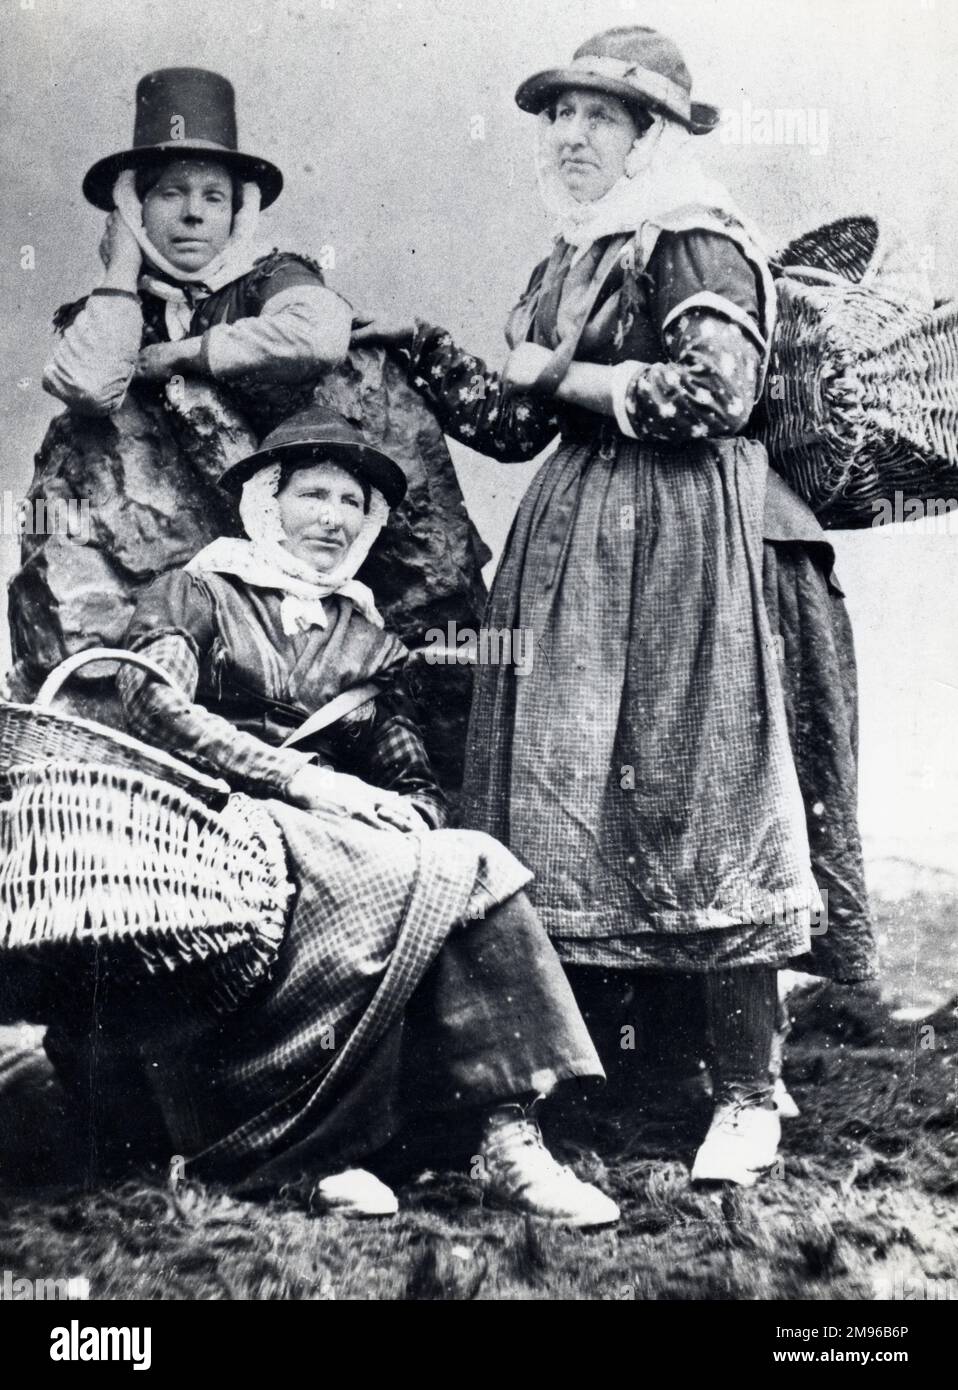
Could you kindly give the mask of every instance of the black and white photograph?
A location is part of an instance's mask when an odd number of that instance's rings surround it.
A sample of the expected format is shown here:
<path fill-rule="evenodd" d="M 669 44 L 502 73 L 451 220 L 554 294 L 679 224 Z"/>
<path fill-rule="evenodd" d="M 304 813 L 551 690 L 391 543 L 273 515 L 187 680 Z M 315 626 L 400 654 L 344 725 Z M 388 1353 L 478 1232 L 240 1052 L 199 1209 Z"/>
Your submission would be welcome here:
<path fill-rule="evenodd" d="M 916 1305 L 958 1301 L 958 109 L 958 7 L 953 0 L 110 0 L 1 0 L 0 569 L 7 603 L 0 644 L 0 1300 L 43 1304 L 52 1329 L 30 1348 L 35 1364 L 114 1361 L 170 1374 L 179 1352 L 142 1302 L 617 1302 L 684 1303 L 687 1341 L 715 1302 L 764 1305 L 758 1363 L 914 1361 Z"/>

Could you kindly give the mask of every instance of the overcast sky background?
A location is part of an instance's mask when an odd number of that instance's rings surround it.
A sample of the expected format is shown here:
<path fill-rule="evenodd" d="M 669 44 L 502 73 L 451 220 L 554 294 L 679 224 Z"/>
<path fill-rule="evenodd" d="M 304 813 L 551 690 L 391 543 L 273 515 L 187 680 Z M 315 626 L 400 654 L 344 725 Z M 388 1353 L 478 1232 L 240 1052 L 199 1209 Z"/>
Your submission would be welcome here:
<path fill-rule="evenodd" d="M 96 284 L 102 216 L 82 201 L 80 179 L 92 160 L 130 144 L 135 81 L 150 68 L 188 63 L 227 74 L 237 88 L 241 144 L 282 166 L 287 189 L 262 221 L 266 242 L 311 253 L 335 249 L 330 281 L 358 305 L 444 322 L 469 348 L 499 363 L 505 315 L 549 243 L 550 229 L 537 197 L 532 162 L 535 122 L 513 105 L 514 88 L 530 72 L 565 61 L 583 38 L 614 23 L 651 23 L 679 41 L 693 74 L 696 94 L 726 109 L 787 108 L 816 112 L 818 146 L 734 145 L 714 135 L 702 142 L 702 156 L 764 227 L 771 245 L 838 215 L 866 211 L 903 222 L 922 249 L 939 295 L 958 294 L 958 102 L 958 5 L 952 0 L 412 0 L 68 0 L 4 0 L 0 16 L 0 159 L 2 166 L 0 400 L 3 428 L 0 486 L 22 497 L 47 421 L 60 407 L 39 388 L 53 308 Z M 835 536 L 858 645 L 862 700 L 862 823 L 872 855 L 898 854 L 958 870 L 958 537 L 867 533 Z M 468 504 L 487 542 L 498 552 L 531 470 L 496 465 L 458 449 L 456 457 Z M 6 581 L 16 564 L 16 539 L 0 535 L 0 575 Z M 36 269 L 21 270 L 22 246 L 35 247 Z"/>

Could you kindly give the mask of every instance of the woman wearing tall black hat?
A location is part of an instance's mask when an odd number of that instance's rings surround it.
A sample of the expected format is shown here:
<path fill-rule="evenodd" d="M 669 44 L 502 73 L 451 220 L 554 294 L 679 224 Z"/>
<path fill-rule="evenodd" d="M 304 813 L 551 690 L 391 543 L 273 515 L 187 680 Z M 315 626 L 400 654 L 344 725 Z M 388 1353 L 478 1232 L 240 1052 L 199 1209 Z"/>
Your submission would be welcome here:
<path fill-rule="evenodd" d="M 126 670 L 119 680 L 128 724 L 140 737 L 225 778 L 234 789 L 263 798 L 285 844 L 294 893 L 288 927 L 266 984 L 229 1018 L 191 1037 L 172 1036 L 152 1054 L 151 1074 L 174 1144 L 201 1176 L 263 1186 L 307 1182 L 320 1202 L 351 1214 L 384 1215 L 396 1210 L 395 1196 L 367 1168 L 388 1139 L 421 1123 L 425 1112 L 454 1114 L 461 1133 L 473 1126 L 474 1171 L 491 1201 L 577 1226 L 606 1225 L 619 1216 L 612 1200 L 552 1159 L 528 1110 L 536 1098 L 571 1078 L 602 1076 L 602 1069 L 552 945 L 523 892 L 531 875 L 505 848 L 484 834 L 444 829 L 445 808 L 419 734 L 396 685 L 408 653 L 385 629 L 371 592 L 354 576 L 407 483 L 401 468 L 342 418 L 313 404 L 269 433 L 255 454 L 228 470 L 222 485 L 238 493 L 246 538 L 221 538 L 141 594 L 126 642 L 164 667 L 171 687 Z"/>
<path fill-rule="evenodd" d="M 288 253 L 260 254 L 253 246 L 260 209 L 272 205 L 284 186 L 276 165 L 238 149 L 233 87 L 223 76 L 199 68 L 171 68 L 149 73 L 138 82 L 133 146 L 95 162 L 83 180 L 85 198 L 109 215 L 100 250 L 106 268 L 101 284 L 85 299 L 61 309 L 56 320 L 61 334 L 42 378 L 46 389 L 76 411 L 105 415 L 119 407 L 132 380 L 166 381 L 178 373 L 201 374 L 242 392 L 245 407 L 266 388 L 286 389 L 345 357 L 351 316 L 347 303 L 325 287 L 319 266 L 305 257 Z"/>
<path fill-rule="evenodd" d="M 689 72 L 675 44 L 651 29 L 623 26 L 581 44 L 570 64 L 533 75 L 516 92 L 519 107 L 539 116 L 539 181 L 559 231 L 551 257 L 537 266 L 507 329 L 512 352 L 502 378 L 456 347 L 444 329 L 371 324 L 355 340 L 389 339 L 408 351 L 411 378 L 429 398 L 449 435 L 504 462 L 531 460 L 558 434 L 559 449 L 544 463 L 518 508 L 485 617 L 491 627 L 535 629 L 536 664 L 521 681 L 493 665 L 477 669 L 463 800 L 463 821 L 500 837 L 537 874 L 530 893 L 598 1029 L 618 1042 L 631 981 L 695 979 L 704 1002 L 716 1094 L 712 1124 L 693 1165 L 693 1178 L 749 1184 L 774 1161 L 780 1132 L 770 1072 L 778 967 L 809 952 L 818 881 L 829 890 L 827 930 L 815 936 L 816 969 L 844 980 L 869 978 L 875 966 L 856 817 L 854 657 L 830 547 L 809 509 L 769 470 L 763 447 L 746 433 L 767 369 L 777 301 L 759 235 L 723 187 L 700 169 L 694 146 L 719 121 L 716 109 L 692 100 Z M 689 1010 L 671 1009 L 661 1051 L 679 1044 Z"/>

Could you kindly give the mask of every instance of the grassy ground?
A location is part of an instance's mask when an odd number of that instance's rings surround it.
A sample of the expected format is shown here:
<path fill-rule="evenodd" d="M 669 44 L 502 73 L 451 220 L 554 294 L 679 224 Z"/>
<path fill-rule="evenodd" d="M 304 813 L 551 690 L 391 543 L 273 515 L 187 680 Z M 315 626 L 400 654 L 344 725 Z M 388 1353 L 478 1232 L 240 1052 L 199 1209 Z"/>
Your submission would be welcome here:
<path fill-rule="evenodd" d="M 484 1209 L 476 1186 L 454 1172 L 413 1174 L 401 1189 L 401 1215 L 386 1222 L 358 1223 L 311 1215 L 289 1200 L 257 1204 L 185 1184 L 171 1191 L 163 1174 L 148 1169 L 84 1190 L 75 1183 L 79 1162 L 55 1085 L 39 1066 L 24 1063 L 4 1089 L 0 1133 L 0 1269 L 28 1277 L 88 1277 L 93 1297 L 189 1299 L 861 1299 L 958 1293 L 958 1015 L 952 1003 L 920 1021 L 895 1020 L 889 1007 L 922 995 L 912 937 L 920 936 L 919 960 L 950 939 L 953 904 L 914 902 L 907 911 L 884 914 L 898 985 L 887 989 L 885 1002 L 826 990 L 811 993 L 800 1006 L 785 1076 L 803 1114 L 787 1124 L 780 1168 L 753 1190 L 711 1194 L 690 1188 L 687 1165 L 707 1120 L 707 1102 L 673 1095 L 671 1109 L 635 1103 L 600 1114 L 594 1134 L 564 1155 L 613 1193 L 624 1211 L 618 1230 L 582 1235 Z M 928 985 L 943 978 L 940 966 L 927 969 Z"/>

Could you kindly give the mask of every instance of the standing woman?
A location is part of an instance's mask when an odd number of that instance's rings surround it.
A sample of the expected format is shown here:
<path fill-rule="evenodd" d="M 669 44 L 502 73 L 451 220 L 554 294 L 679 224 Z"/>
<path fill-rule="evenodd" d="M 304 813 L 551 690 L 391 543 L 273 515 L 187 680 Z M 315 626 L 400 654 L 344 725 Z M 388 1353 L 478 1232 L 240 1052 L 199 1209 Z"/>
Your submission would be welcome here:
<path fill-rule="evenodd" d="M 763 571 L 763 538 L 770 532 L 821 602 L 815 639 L 836 646 L 828 616 L 828 544 L 807 508 L 769 471 L 763 446 L 743 434 L 762 389 L 774 319 L 775 291 L 754 234 L 724 188 L 701 172 L 691 146 L 719 120 L 715 109 L 691 101 L 691 78 L 675 44 L 648 28 L 614 28 L 582 45 L 568 67 L 536 74 L 519 87 L 517 104 L 540 117 L 540 179 L 561 231 L 550 258 L 537 267 L 507 329 L 512 352 L 501 380 L 439 330 L 420 323 L 413 335 L 376 323 L 359 334 L 407 344 L 412 378 L 430 399 L 449 435 L 503 462 L 531 459 L 558 433 L 559 450 L 544 463 L 518 509 L 485 617 L 490 627 L 534 630 L 534 669 L 520 677 L 500 665 L 477 668 L 463 808 L 464 823 L 500 836 L 535 872 L 534 902 L 584 998 L 610 970 L 694 976 L 701 982 L 717 1094 L 712 1126 L 695 1159 L 693 1179 L 752 1183 L 774 1160 L 781 1131 L 768 1073 L 776 1013 L 776 970 L 810 948 L 810 914 L 819 907 L 775 641 L 769 624 L 762 584 L 779 582 L 774 562 Z M 851 723 L 845 719 L 840 753 L 853 759 Z M 853 790 L 845 849 L 856 838 Z"/>
<path fill-rule="evenodd" d="M 118 645 L 139 590 L 157 574 L 182 564 L 224 530 L 236 530 L 235 516 L 213 481 L 222 452 L 245 433 L 236 409 L 259 438 L 310 396 L 317 375 L 346 358 L 352 317 L 349 305 L 325 285 L 318 265 L 295 252 L 255 248 L 261 210 L 272 206 L 284 186 L 280 168 L 239 145 L 234 90 L 225 76 L 201 68 L 167 68 L 147 73 L 137 82 L 132 141 L 95 161 L 82 179 L 84 197 L 105 215 L 99 250 L 104 269 L 99 284 L 81 299 L 61 306 L 54 318 L 57 335 L 43 373 L 43 387 L 68 408 L 51 423 L 35 462 L 30 498 L 89 497 L 91 504 L 88 534 L 24 533 L 20 569 L 11 582 L 9 611 L 14 664 L 9 686 L 14 698 L 32 699 L 45 675 L 64 657 L 86 645 Z M 82 682 L 81 707 L 113 720 L 117 710 L 104 710 L 93 680 Z"/>
<path fill-rule="evenodd" d="M 178 373 L 198 374 L 240 393 L 237 400 L 263 430 L 300 401 L 290 389 L 346 357 L 352 313 L 345 301 L 325 287 L 319 267 L 308 258 L 288 252 L 257 253 L 254 244 L 260 209 L 272 204 L 283 188 L 283 176 L 275 164 L 238 149 L 234 90 L 225 76 L 201 68 L 170 68 L 147 73 L 137 84 L 133 146 L 97 160 L 83 179 L 84 196 L 109 216 L 99 251 L 105 267 L 102 283 L 85 298 L 60 310 L 55 321 L 59 336 L 42 378 L 45 389 L 79 413 L 108 416 L 119 409 L 133 381 L 165 383 Z"/>

